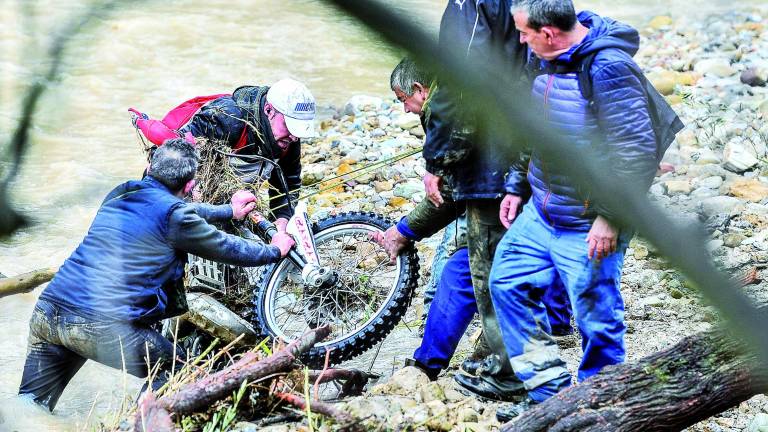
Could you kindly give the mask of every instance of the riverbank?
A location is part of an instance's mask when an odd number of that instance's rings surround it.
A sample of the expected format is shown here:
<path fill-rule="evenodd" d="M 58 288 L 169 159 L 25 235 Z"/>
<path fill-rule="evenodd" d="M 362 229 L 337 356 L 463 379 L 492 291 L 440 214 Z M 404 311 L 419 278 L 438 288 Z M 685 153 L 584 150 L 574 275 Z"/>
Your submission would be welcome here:
<path fill-rule="evenodd" d="M 642 48 L 636 58 L 654 84 L 668 98 L 687 126 L 667 153 L 664 162 L 674 165 L 674 170 L 657 177 L 650 191 L 653 201 L 669 211 L 682 225 L 694 220 L 703 223 L 712 237 L 708 247 L 721 269 L 734 275 L 753 270 L 759 280 L 742 288 L 758 304 L 768 304 L 764 269 L 768 264 L 768 141 L 768 19 L 756 12 L 717 14 L 696 22 L 662 16 L 651 19 L 643 32 Z M 636 237 L 627 252 L 621 291 L 626 305 L 628 362 L 673 345 L 685 336 L 709 329 L 718 321 L 716 308 L 705 305 L 699 295 L 680 273 L 670 268 L 648 243 Z M 313 145 L 307 145 L 304 159 L 306 184 L 348 172 L 419 146 L 423 135 L 416 116 L 402 113 L 402 106 L 385 97 L 356 96 L 322 125 L 322 137 Z M 345 403 L 353 414 L 376 417 L 393 429 L 403 424 L 421 424 L 432 430 L 490 430 L 498 426 L 493 418 L 494 406 L 464 397 L 454 390 L 450 371 L 436 383 L 429 383 L 414 370 L 404 370 L 369 394 Z M 424 198 L 422 182 L 423 160 L 417 155 L 312 197 L 310 203 L 317 212 L 371 210 L 398 218 Z M 764 424 L 768 411 L 768 397 L 757 396 L 732 409 L 689 428 L 693 431 L 751 431 Z M 563 341 L 562 352 L 574 372 L 581 354 L 577 339 Z M 425 283 L 435 240 L 421 244 Z M 276 426 L 269 430 L 291 430 L 296 426 Z M 411 355 L 405 347 L 401 356 Z"/>

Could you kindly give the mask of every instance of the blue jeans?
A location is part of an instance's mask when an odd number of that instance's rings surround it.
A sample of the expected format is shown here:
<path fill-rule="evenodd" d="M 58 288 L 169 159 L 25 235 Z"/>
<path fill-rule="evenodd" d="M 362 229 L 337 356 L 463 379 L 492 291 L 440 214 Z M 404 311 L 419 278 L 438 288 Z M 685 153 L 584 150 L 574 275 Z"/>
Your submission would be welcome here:
<path fill-rule="evenodd" d="M 158 389 L 166 382 L 174 352 L 173 344 L 156 331 L 144 326 L 123 322 L 103 322 L 91 320 L 44 300 L 39 300 L 35 307 L 30 323 L 29 344 L 19 394 L 31 396 L 34 401 L 52 411 L 68 383 L 86 361 L 90 359 L 117 369 L 124 369 L 129 373 L 142 379 L 148 375 L 147 364 L 147 353 L 152 367 L 160 362 L 160 369 L 152 384 L 153 389 Z M 185 354 L 178 349 L 176 355 L 182 362 Z"/>
<path fill-rule="evenodd" d="M 444 369 L 448 367 L 451 359 L 462 337 L 477 311 L 477 306 L 470 271 L 468 250 L 466 247 L 458 250 L 448 259 L 441 274 L 431 311 L 427 317 L 422 345 L 414 352 L 414 359 L 431 369 Z M 570 302 L 562 284 L 558 280 L 547 292 L 543 300 L 545 304 L 550 327 L 559 334 L 568 334 L 573 331 L 570 324 Z"/>
<path fill-rule="evenodd" d="M 466 246 L 466 232 L 467 228 L 465 215 L 461 215 L 456 221 L 450 224 L 445 228 L 443 238 L 436 248 L 434 257 L 432 263 L 431 275 L 424 292 L 424 307 L 422 319 L 426 319 L 429 310 L 436 293 L 445 266 L 452 253 L 456 250 L 457 244 Z"/>
<path fill-rule="evenodd" d="M 583 380 L 597 373 L 605 366 L 623 362 L 625 357 L 624 334 L 624 305 L 619 290 L 624 254 L 632 233 L 620 233 L 616 252 L 601 260 L 587 258 L 587 232 L 554 228 L 544 221 L 535 207 L 529 203 L 502 239 L 497 249 L 490 277 L 490 290 L 501 328 L 505 346 L 515 373 L 524 383 L 532 399 L 541 402 L 571 384 L 571 376 L 559 354 L 557 343 L 548 335 L 547 313 L 542 301 L 548 288 L 557 280 L 562 280 L 573 307 L 574 317 L 582 337 L 583 358 L 578 371 L 578 379 Z"/>

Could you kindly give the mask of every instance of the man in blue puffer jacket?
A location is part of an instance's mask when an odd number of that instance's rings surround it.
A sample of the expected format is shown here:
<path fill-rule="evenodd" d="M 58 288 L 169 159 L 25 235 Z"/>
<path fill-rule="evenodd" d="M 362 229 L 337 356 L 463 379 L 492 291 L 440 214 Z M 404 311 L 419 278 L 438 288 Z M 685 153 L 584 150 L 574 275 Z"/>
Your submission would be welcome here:
<path fill-rule="evenodd" d="M 571 384 L 571 376 L 559 355 L 557 346 L 541 324 L 546 316 L 541 300 L 544 290 L 560 277 L 567 289 L 582 338 L 583 358 L 578 371 L 579 381 L 588 378 L 606 366 L 624 361 L 624 307 L 619 289 L 624 252 L 633 233 L 611 222 L 610 213 L 584 193 L 566 176 L 553 170 L 546 156 L 533 151 L 527 175 L 533 197 L 515 219 L 520 202 L 520 184 L 508 181 L 508 194 L 503 201 L 502 216 L 515 221 L 498 246 L 490 278 L 492 299 L 498 315 L 505 345 L 516 375 L 523 381 L 529 397 L 520 404 L 497 411 L 500 421 L 509 419 L 531 404 L 539 403 Z M 546 120 L 575 150 L 592 148 L 605 159 L 607 181 L 621 180 L 650 183 L 656 168 L 656 143 L 644 88 L 639 78 L 641 71 L 632 59 L 639 46 L 639 34 L 631 27 L 589 12 L 576 14 L 571 0 L 521 0 L 511 9 L 522 40 L 541 61 L 543 69 L 533 82 L 533 100 Z M 581 95 L 576 72 L 581 59 L 595 53 L 595 57 L 589 72 L 593 82 L 593 96 L 590 102 Z"/>
<path fill-rule="evenodd" d="M 86 236 L 39 297 L 30 323 L 29 346 L 19 394 L 53 410 L 65 387 L 88 358 L 142 378 L 147 376 L 150 367 L 160 364 L 160 372 L 152 383 L 155 390 L 161 386 L 174 356 L 183 358 L 183 353 L 149 325 L 179 313 L 179 290 L 183 290 L 184 267 L 188 253 L 228 264 L 249 267 L 276 262 L 288 253 L 294 242 L 286 233 L 276 233 L 271 245 L 250 241 L 218 230 L 207 222 L 244 218 L 255 206 L 255 195 L 245 191 L 234 193 L 231 205 L 186 204 L 182 199 L 194 186 L 198 160 L 194 147 L 182 139 L 167 140 L 153 155 L 147 176 L 142 181 L 130 181 L 115 188 L 104 200 Z"/>

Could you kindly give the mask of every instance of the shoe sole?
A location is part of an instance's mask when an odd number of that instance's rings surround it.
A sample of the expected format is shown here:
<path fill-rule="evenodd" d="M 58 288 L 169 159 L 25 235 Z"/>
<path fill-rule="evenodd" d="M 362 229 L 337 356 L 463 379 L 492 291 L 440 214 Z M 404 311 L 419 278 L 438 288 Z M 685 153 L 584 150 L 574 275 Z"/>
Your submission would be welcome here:
<path fill-rule="evenodd" d="M 462 394 L 466 396 L 475 398 L 482 402 L 499 403 L 511 402 L 514 403 L 520 402 L 524 397 L 524 396 L 515 397 L 510 399 L 497 399 L 484 396 L 476 393 L 470 390 L 463 386 L 459 383 L 453 379 L 453 384 L 456 390 Z"/>

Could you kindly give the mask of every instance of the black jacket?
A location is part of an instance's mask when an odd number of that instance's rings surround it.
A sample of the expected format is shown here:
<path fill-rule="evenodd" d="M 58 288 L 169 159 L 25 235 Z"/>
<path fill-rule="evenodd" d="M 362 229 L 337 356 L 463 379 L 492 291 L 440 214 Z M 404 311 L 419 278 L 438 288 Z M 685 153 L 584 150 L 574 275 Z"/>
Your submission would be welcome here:
<path fill-rule="evenodd" d="M 498 150 L 509 143 L 493 137 L 492 131 L 478 128 L 478 122 L 472 120 L 472 113 L 462 112 L 461 95 L 454 95 L 450 88 L 441 84 L 433 94 L 429 103 L 430 115 L 427 123 L 425 144 L 423 154 L 428 172 L 446 177 L 452 186 L 455 200 L 499 198 L 505 193 L 504 177 L 513 161 L 508 152 Z M 526 47 L 519 42 L 519 33 L 516 29 L 510 12 L 512 0 L 449 0 L 441 21 L 439 43 L 442 48 L 465 51 L 469 61 L 482 63 L 491 58 L 498 59 L 514 78 L 522 75 L 526 57 Z"/>
<path fill-rule="evenodd" d="M 285 155 L 281 156 L 281 152 L 275 140 L 263 109 L 266 101 L 267 86 L 244 86 L 236 89 L 231 96 L 224 96 L 214 100 L 204 106 L 195 114 L 187 125 L 179 131 L 182 137 L 188 131 L 194 136 L 225 142 L 240 154 L 249 155 L 258 155 L 276 161 L 282 170 L 289 191 L 297 191 L 301 184 L 300 141 L 292 144 Z M 284 191 L 277 170 L 273 170 L 270 180 L 270 207 L 273 211 L 274 218 L 289 217 L 293 215 L 288 206 L 288 196 L 282 196 Z M 295 198 L 296 192 L 290 195 Z"/>

